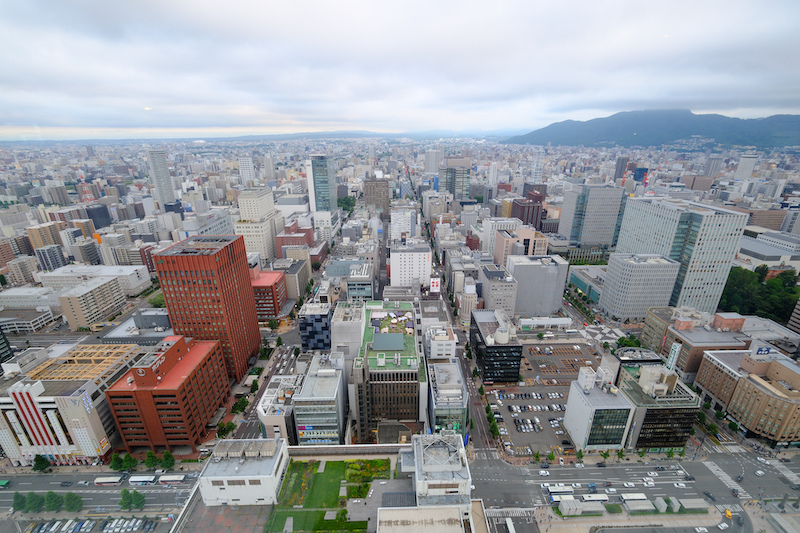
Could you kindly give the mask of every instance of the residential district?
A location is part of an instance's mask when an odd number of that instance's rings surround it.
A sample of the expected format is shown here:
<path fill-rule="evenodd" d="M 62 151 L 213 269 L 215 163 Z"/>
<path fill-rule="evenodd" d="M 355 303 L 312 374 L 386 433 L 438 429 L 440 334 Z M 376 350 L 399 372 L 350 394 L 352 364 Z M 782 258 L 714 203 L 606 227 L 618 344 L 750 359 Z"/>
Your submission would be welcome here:
<path fill-rule="evenodd" d="M 486 532 L 587 533 L 624 526 L 630 531 L 706 532 L 718 528 L 748 533 L 800 531 L 800 311 L 796 276 L 800 261 L 800 164 L 796 152 L 696 151 L 691 141 L 650 149 L 518 146 L 473 139 L 360 139 L 3 145 L 0 149 L 0 363 L 1 531 L 251 531 Z"/>

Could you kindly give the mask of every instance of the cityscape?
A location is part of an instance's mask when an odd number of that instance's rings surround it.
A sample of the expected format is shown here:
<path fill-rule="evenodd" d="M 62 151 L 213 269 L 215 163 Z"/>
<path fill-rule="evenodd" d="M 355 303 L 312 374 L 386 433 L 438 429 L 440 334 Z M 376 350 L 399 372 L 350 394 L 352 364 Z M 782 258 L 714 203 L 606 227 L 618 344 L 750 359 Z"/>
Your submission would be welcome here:
<path fill-rule="evenodd" d="M 11 2 L 0 0 L 0 399 L 0 533 L 153 532 L 168 533 L 615 533 L 800 533 L 800 122 L 797 2 L 528 2 L 296 2 Z"/>

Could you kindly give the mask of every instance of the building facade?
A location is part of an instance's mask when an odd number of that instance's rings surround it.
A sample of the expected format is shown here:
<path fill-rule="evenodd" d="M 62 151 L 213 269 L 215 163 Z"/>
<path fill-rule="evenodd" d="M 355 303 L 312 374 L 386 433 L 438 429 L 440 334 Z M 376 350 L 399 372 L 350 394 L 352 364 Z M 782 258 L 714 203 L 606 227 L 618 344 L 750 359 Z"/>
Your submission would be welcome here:
<path fill-rule="evenodd" d="M 469 340 L 484 382 L 499 382 L 510 383 L 519 381 L 522 345 L 517 341 L 513 326 L 507 316 L 502 311 L 494 310 L 472 310 Z"/>
<path fill-rule="evenodd" d="M 282 317 L 282 311 L 288 302 L 285 275 L 282 271 L 259 271 L 254 273 L 255 277 L 251 281 L 255 299 L 257 313 L 259 322 L 264 322 Z"/>
<path fill-rule="evenodd" d="M 660 255 L 644 255 L 615 253 L 610 255 L 607 272 L 599 302 L 600 309 L 613 320 L 628 323 L 643 322 L 649 308 L 667 305 L 671 297 L 680 266 L 678 262 Z"/>
<path fill-rule="evenodd" d="M 569 240 L 570 245 L 608 246 L 612 247 L 616 245 L 624 212 L 626 208 L 625 188 L 605 185 L 574 185 L 572 190 L 565 192 L 559 227 L 559 233 Z"/>
<path fill-rule="evenodd" d="M 304 351 L 315 350 L 331 350 L 331 320 L 333 315 L 331 305 L 327 303 L 306 302 L 303 306 L 298 314 L 298 322 L 302 346 Z"/>
<path fill-rule="evenodd" d="M 542 256 L 509 256 L 507 262 L 508 272 L 518 282 L 518 288 L 514 302 L 514 315 L 529 317 L 544 317 L 556 314 L 561 307 L 564 290 L 566 286 L 569 269 L 569 265 L 564 259 L 557 255 L 546 255 Z"/>

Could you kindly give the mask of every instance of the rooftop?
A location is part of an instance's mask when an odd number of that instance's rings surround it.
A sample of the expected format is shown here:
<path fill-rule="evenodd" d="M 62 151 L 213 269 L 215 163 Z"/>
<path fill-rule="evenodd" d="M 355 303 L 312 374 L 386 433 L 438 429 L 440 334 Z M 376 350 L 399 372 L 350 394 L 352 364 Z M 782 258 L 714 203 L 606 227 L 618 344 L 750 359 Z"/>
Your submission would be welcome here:
<path fill-rule="evenodd" d="M 188 238 L 155 255 L 162 256 L 203 255 L 212 255 L 218 252 L 241 236 L 212 236 L 196 235 Z"/>
<path fill-rule="evenodd" d="M 748 347 L 745 341 L 746 336 L 739 332 L 724 331 L 720 332 L 713 329 L 706 329 L 703 327 L 697 327 L 691 330 L 676 330 L 673 326 L 669 326 L 669 330 L 692 345 L 698 346 L 740 346 L 744 348 Z"/>
<path fill-rule="evenodd" d="M 270 380 L 265 390 L 262 395 L 258 408 L 262 412 L 266 415 L 283 415 L 291 405 L 293 396 L 299 391 L 304 379 L 304 375 L 275 375 Z"/>
<path fill-rule="evenodd" d="M 62 276 L 128 276 L 136 273 L 145 267 L 141 265 L 136 266 L 114 265 L 67 265 L 47 273 L 43 273 L 41 277 L 46 278 Z"/>
<path fill-rule="evenodd" d="M 268 476 L 273 474 L 277 463 L 281 457 L 286 444 L 284 439 L 238 439 L 236 440 L 222 440 L 215 446 L 211 456 L 203 470 L 201 476 L 208 478 L 236 478 L 246 476 Z"/>
<path fill-rule="evenodd" d="M 739 246 L 740 251 L 747 255 L 753 256 L 759 259 L 776 261 L 785 256 L 791 256 L 792 260 L 800 259 L 800 255 L 795 254 L 791 251 L 771 243 L 745 236 L 742 235 Z"/>
<path fill-rule="evenodd" d="M 342 379 L 342 371 L 343 357 L 340 353 L 338 358 L 333 355 L 329 356 L 325 355 L 313 357 L 300 393 L 294 396 L 294 402 L 300 402 L 306 400 L 332 399 L 336 396 Z"/>
<path fill-rule="evenodd" d="M 426 507 L 392 508 L 384 507 L 378 508 L 378 533 L 406 533 L 410 532 L 419 533 L 463 533 L 465 530 L 463 521 L 461 517 L 461 510 L 455 506 L 448 507 Z"/>
<path fill-rule="evenodd" d="M 353 321 L 358 322 L 362 320 L 364 312 L 364 307 L 361 305 L 352 304 L 345 302 L 338 302 L 334 311 L 333 320 L 335 322 L 349 322 Z"/>
<path fill-rule="evenodd" d="M 608 388 L 604 389 L 599 387 L 591 387 L 587 392 L 583 390 L 577 381 L 572 381 L 569 394 L 582 395 L 588 397 L 588 402 L 595 410 L 602 409 L 629 409 L 633 407 L 630 401 L 621 394 L 613 394 Z"/>
<path fill-rule="evenodd" d="M 132 344 L 125 345 L 81 345 L 58 357 L 42 363 L 27 374 L 31 380 L 77 380 L 86 381 L 100 379 L 106 380 L 132 360 L 136 358 L 140 352 L 139 346 Z"/>
<path fill-rule="evenodd" d="M 70 297 L 81 296 L 98 288 L 112 281 L 116 282 L 116 278 L 111 276 L 99 276 L 83 282 L 68 290 L 60 294 L 60 297 Z"/>
<path fill-rule="evenodd" d="M 638 382 L 638 378 L 637 374 L 638 368 L 630 367 L 625 367 L 623 377 L 620 386 L 620 388 L 631 401 L 638 407 L 663 407 L 678 408 L 682 407 L 691 408 L 699 408 L 700 404 L 700 398 L 684 385 L 676 375 L 675 387 L 672 393 L 661 396 L 652 396 L 644 391 Z"/>
<path fill-rule="evenodd" d="M 286 277 L 284 273 L 279 271 L 260 271 L 255 278 L 251 279 L 251 284 L 254 288 L 257 287 L 261 288 L 264 287 L 271 287 L 278 283 L 282 277 Z"/>
<path fill-rule="evenodd" d="M 365 308 L 366 316 L 363 342 L 359 359 L 366 357 L 369 361 L 369 370 L 417 370 L 421 365 L 416 349 L 415 337 L 413 327 L 413 308 L 411 302 L 391 302 L 374 301 L 367 302 Z M 424 372 L 420 372 L 420 379 L 423 379 Z M 407 327 L 407 321 L 411 327 L 411 333 Z"/>

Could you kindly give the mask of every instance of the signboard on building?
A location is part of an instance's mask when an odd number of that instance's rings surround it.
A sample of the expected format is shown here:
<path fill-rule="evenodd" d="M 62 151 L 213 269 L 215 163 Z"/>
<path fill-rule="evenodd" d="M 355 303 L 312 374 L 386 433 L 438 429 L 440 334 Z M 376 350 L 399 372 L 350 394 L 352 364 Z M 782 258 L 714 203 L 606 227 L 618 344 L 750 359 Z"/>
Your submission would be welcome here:
<path fill-rule="evenodd" d="M 440 291 L 440 282 L 441 282 L 440 278 L 431 278 L 430 287 L 430 292 L 433 293 L 439 293 Z"/>
<path fill-rule="evenodd" d="M 675 369 L 675 365 L 681 350 L 682 344 L 680 343 L 674 342 L 670 350 L 668 359 L 666 365 L 668 369 L 673 370 Z"/>

